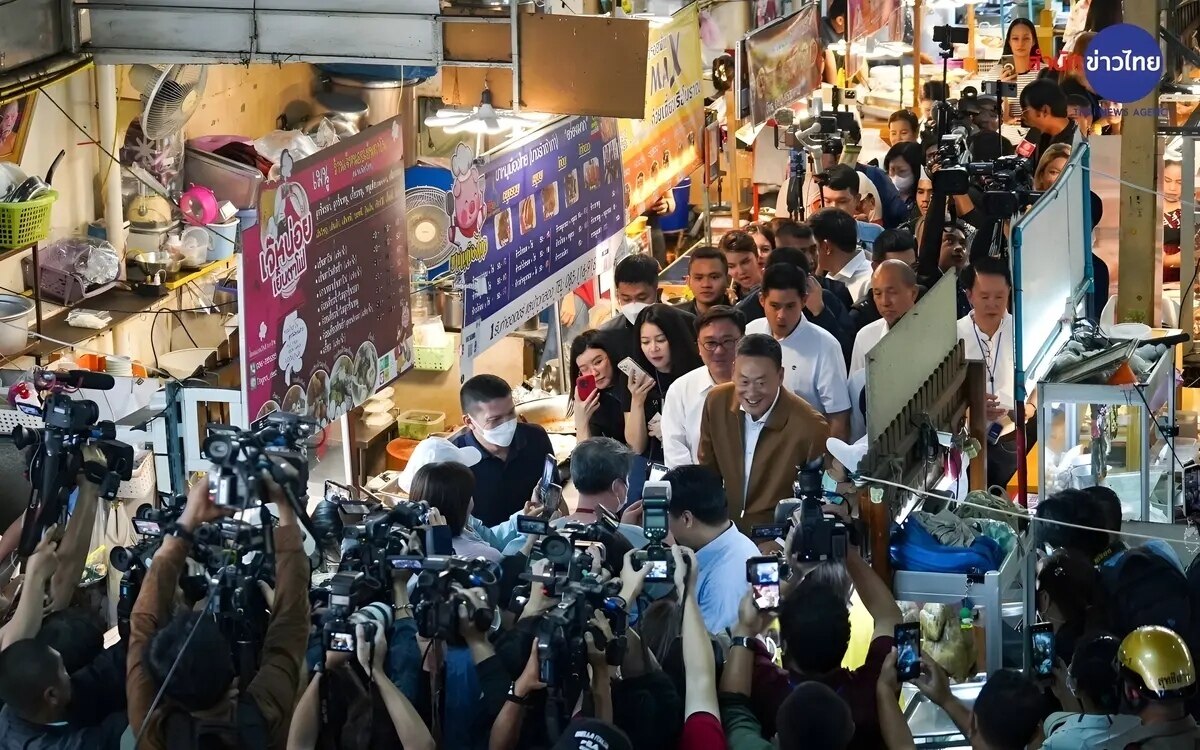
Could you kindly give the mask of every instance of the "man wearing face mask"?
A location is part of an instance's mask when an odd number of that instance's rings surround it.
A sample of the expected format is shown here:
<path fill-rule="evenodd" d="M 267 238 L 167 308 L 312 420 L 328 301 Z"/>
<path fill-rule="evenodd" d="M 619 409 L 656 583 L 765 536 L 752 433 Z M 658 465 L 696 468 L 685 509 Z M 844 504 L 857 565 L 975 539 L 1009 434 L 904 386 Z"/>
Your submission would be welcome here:
<path fill-rule="evenodd" d="M 620 332 L 612 338 L 616 349 L 613 353 L 613 365 L 617 364 L 626 357 L 633 356 L 640 346 L 640 339 L 634 324 L 640 312 L 650 305 L 659 301 L 658 275 L 660 267 L 653 257 L 643 254 L 634 254 L 622 259 L 615 267 L 614 278 L 619 314 L 600 326 L 601 330 Z M 684 310 L 680 310 L 687 318 L 688 329 L 693 330 L 695 316 Z"/>
<path fill-rule="evenodd" d="M 470 468 L 475 477 L 474 514 L 487 526 L 495 526 L 523 508 L 541 477 L 546 455 L 554 453 L 549 438 L 543 427 L 518 421 L 511 387 L 502 379 L 493 375 L 480 375 L 467 380 L 460 389 L 460 402 L 466 429 L 450 439 L 457 447 L 475 447 L 483 458 Z"/>

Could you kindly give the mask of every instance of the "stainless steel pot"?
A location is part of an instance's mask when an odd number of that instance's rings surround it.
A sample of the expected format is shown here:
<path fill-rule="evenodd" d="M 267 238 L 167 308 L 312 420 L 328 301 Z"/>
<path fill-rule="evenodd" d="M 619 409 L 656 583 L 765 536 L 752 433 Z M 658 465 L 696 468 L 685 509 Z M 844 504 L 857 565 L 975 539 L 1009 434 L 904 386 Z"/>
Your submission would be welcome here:
<path fill-rule="evenodd" d="M 7 356 L 13 356 L 24 350 L 28 342 L 29 316 L 33 309 L 33 301 L 22 296 L 9 294 L 0 294 L 0 355 Z"/>
<path fill-rule="evenodd" d="M 364 127 L 374 125 L 401 114 L 403 110 L 403 95 L 405 82 L 400 80 L 374 79 L 362 79 L 345 76 L 329 76 L 330 93 L 345 96 L 353 97 L 365 103 L 367 107 L 367 115 L 363 118 Z"/>
<path fill-rule="evenodd" d="M 446 330 L 461 331 L 465 320 L 465 313 L 463 291 L 448 285 L 438 285 L 436 299 L 437 310 L 442 319 L 443 325 Z"/>

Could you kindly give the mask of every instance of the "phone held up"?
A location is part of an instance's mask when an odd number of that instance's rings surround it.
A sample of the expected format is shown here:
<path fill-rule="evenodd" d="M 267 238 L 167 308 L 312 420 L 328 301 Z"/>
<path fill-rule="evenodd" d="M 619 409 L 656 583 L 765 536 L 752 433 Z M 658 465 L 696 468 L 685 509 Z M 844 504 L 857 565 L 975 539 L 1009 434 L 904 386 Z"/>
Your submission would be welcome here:
<path fill-rule="evenodd" d="M 1055 659 L 1054 636 L 1051 622 L 1036 623 L 1030 627 L 1030 634 L 1032 645 L 1032 667 L 1034 674 L 1040 677 L 1048 677 L 1053 674 Z"/>
<path fill-rule="evenodd" d="M 780 604 L 780 562 L 778 558 L 773 556 L 758 556 L 747 559 L 746 570 L 747 581 L 751 586 L 753 598 L 756 607 L 761 611 L 773 610 L 778 608 Z"/>
<path fill-rule="evenodd" d="M 596 379 L 594 375 L 590 374 L 586 374 L 578 377 L 576 381 L 576 391 L 579 401 L 586 401 L 596 390 Z"/>
<path fill-rule="evenodd" d="M 895 626 L 894 639 L 897 652 L 897 676 L 900 681 L 909 681 L 919 676 L 921 672 L 920 625 L 919 621 L 910 623 L 902 623 Z"/>

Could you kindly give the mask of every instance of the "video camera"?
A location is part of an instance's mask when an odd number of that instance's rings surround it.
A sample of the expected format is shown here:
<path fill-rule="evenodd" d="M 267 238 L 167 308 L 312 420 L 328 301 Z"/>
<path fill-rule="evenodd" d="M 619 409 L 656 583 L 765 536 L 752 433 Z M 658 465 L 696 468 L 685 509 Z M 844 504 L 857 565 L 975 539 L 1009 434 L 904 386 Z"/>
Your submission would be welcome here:
<path fill-rule="evenodd" d="M 374 593 L 371 584 L 360 572 L 338 572 L 330 582 L 329 608 L 322 629 L 322 640 L 325 651 L 347 652 L 353 654 L 357 648 L 356 625 L 363 625 L 365 639 L 373 643 L 378 629 L 389 629 L 393 620 L 392 608 L 388 604 L 377 601 L 368 601 Z"/>
<path fill-rule="evenodd" d="M 851 532 L 851 528 L 834 516 L 825 514 L 822 509 L 826 495 L 821 485 L 822 471 L 818 466 L 799 467 L 793 487 L 796 497 L 782 500 L 776 505 L 774 523 L 753 525 L 750 537 L 755 541 L 786 539 L 794 527 L 796 531 L 791 552 L 801 562 L 813 562 L 844 559 Z"/>
<path fill-rule="evenodd" d="M 316 420 L 276 410 L 265 418 L 258 429 L 246 430 L 226 425 L 209 425 L 209 434 L 202 447 L 202 454 L 214 464 L 215 471 L 210 476 L 210 493 L 216 505 L 245 510 L 255 501 L 267 497 L 263 481 L 264 472 L 280 486 L 301 517 L 308 518 L 299 502 L 307 494 L 308 464 L 305 443 L 317 430 Z"/>
<path fill-rule="evenodd" d="M 99 406 L 93 400 L 73 399 L 65 392 L 79 388 L 107 390 L 116 386 L 113 376 L 76 370 L 64 373 L 36 370 L 31 383 L 21 382 L 10 389 L 9 398 L 22 413 L 43 417 L 44 428 L 15 427 L 11 438 L 18 449 L 32 449 L 33 455 L 28 473 L 32 488 L 18 547 L 21 557 L 30 555 L 49 526 L 64 519 L 67 501 L 80 472 L 99 487 L 99 495 L 106 500 L 115 497 L 120 481 L 131 479 L 134 462 L 133 446 L 116 440 L 116 428 L 112 421 L 100 420 Z M 104 458 L 104 463 L 83 460 L 83 449 L 88 446 L 97 447 Z M 38 393 L 52 391 L 45 399 L 40 399 Z"/>
<path fill-rule="evenodd" d="M 421 568 L 412 597 L 413 615 L 419 635 L 425 638 L 443 640 L 452 645 L 466 645 L 459 628 L 460 618 L 465 617 L 479 632 L 486 632 L 493 624 L 496 614 L 495 603 L 498 598 L 498 566 L 481 558 L 467 559 L 459 557 L 431 555 L 421 560 Z M 479 607 L 462 590 L 481 587 L 486 593 L 487 607 Z M 460 608 L 465 610 L 465 615 L 460 612 Z"/>

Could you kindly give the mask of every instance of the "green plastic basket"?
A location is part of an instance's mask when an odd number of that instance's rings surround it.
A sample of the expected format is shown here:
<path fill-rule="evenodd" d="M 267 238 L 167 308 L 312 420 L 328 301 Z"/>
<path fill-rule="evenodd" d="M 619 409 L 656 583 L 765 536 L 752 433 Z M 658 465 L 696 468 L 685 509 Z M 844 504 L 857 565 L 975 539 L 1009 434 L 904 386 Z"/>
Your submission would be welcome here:
<path fill-rule="evenodd" d="M 32 245 L 45 239 L 49 235 L 52 204 L 59 198 L 57 191 L 51 191 L 42 197 L 28 201 L 13 203 L 0 202 L 0 249 L 8 250 Z"/>
<path fill-rule="evenodd" d="M 457 348 L 452 340 L 441 347 L 428 347 L 414 346 L 414 368 L 423 371 L 447 371 L 451 369 L 456 358 Z"/>

